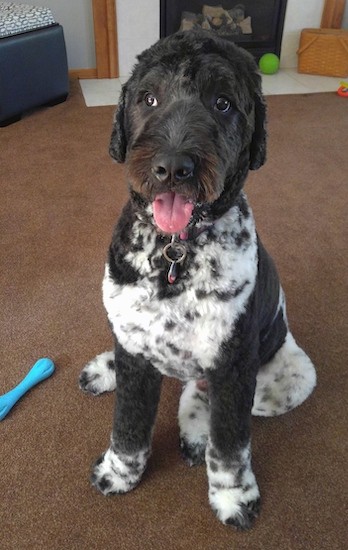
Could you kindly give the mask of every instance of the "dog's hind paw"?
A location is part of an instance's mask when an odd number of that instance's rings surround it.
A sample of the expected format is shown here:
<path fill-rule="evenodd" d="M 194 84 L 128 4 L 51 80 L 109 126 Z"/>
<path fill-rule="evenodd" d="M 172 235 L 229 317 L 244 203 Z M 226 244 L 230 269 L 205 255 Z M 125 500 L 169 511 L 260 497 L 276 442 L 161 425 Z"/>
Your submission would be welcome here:
<path fill-rule="evenodd" d="M 82 391 L 96 395 L 100 394 L 107 391 L 113 391 L 116 387 L 116 380 L 114 358 L 114 352 L 104 352 L 96 357 L 87 364 L 81 372 L 79 379 L 79 386 Z"/>
<path fill-rule="evenodd" d="M 191 444 L 184 439 L 186 438 L 180 438 L 180 448 L 181 454 L 186 463 L 190 466 L 202 465 L 205 461 L 205 457 L 206 445 L 205 443 L 199 444 Z"/>
<path fill-rule="evenodd" d="M 138 484 L 146 467 L 149 451 L 141 451 L 132 455 L 126 455 L 122 453 L 116 453 L 110 447 L 96 462 L 93 467 L 91 478 L 91 483 L 104 495 L 120 494 L 128 492 L 135 488 Z"/>
<path fill-rule="evenodd" d="M 257 375 L 257 381 L 252 414 L 259 416 L 273 416 L 283 414 L 302 404 L 312 392 L 316 384 L 316 372 L 314 366 L 309 358 L 306 354 L 296 343 L 291 333 L 288 332 L 283 345 L 269 362 L 261 367 Z"/>

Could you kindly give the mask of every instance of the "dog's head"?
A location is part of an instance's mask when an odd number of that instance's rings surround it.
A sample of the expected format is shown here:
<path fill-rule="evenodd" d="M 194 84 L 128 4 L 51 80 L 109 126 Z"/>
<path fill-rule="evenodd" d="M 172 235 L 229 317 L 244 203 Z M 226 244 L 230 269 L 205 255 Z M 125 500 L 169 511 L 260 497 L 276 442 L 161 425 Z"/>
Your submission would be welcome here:
<path fill-rule="evenodd" d="M 265 105 L 261 91 L 261 79 L 252 56 L 232 43 L 218 38 L 209 32 L 191 31 L 176 34 L 160 41 L 140 55 L 130 80 L 124 85 L 115 118 L 110 145 L 110 154 L 117 162 L 126 162 L 129 182 L 133 197 L 141 204 L 152 204 L 154 221 L 158 228 L 165 233 L 176 233 L 182 230 L 196 217 L 207 211 L 213 217 L 230 207 L 234 199 L 240 191 L 249 169 L 257 169 L 264 163 L 266 135 L 265 128 Z"/>

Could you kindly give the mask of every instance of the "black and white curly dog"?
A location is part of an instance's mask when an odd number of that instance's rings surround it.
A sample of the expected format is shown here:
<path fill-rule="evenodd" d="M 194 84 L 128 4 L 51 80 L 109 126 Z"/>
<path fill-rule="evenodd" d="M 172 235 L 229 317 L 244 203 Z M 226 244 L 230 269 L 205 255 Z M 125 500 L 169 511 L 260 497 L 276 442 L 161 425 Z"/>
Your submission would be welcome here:
<path fill-rule="evenodd" d="M 315 370 L 309 358 L 296 344 L 287 324 L 284 295 L 273 263 L 260 241 L 243 188 L 248 171 L 258 169 L 265 161 L 265 105 L 255 61 L 245 51 L 208 33 L 195 31 L 177 34 L 160 41 L 141 55 L 132 75 L 123 88 L 111 137 L 110 154 L 116 161 L 126 163 L 130 197 L 114 231 L 103 282 L 103 300 L 117 344 L 114 352 L 104 352 L 85 366 L 80 377 L 80 388 L 95 394 L 116 389 L 116 402 L 111 444 L 93 467 L 92 482 L 104 495 L 129 492 L 139 483 L 150 455 L 152 435 L 163 375 L 179 378 L 184 384 L 179 407 L 179 422 L 182 454 L 190 465 L 206 462 L 211 507 L 222 522 L 246 529 L 258 513 L 260 498 L 258 486 L 252 469 L 250 436 L 251 414 L 269 416 L 282 414 L 301 404 L 313 390 L 316 379 Z"/>

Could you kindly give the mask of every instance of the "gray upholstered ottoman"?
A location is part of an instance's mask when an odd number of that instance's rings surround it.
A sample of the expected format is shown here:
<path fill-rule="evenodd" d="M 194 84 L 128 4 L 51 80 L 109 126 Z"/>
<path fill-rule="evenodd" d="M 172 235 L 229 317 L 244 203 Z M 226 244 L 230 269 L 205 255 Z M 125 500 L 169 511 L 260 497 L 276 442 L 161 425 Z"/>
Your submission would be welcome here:
<path fill-rule="evenodd" d="M 52 14 L 48 8 L 35 7 L 24 4 L 15 4 L 8 2 L 0 2 L 0 126 L 5 126 L 20 119 L 23 112 L 39 106 L 54 105 L 63 101 L 67 98 L 69 87 L 67 60 L 63 30 L 61 26 L 54 21 Z"/>

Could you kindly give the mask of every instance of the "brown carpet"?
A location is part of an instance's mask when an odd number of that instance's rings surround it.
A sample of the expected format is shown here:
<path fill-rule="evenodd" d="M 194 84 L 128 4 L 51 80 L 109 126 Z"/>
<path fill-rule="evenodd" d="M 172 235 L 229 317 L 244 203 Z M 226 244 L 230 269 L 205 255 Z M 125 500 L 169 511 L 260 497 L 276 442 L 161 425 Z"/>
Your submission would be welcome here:
<path fill-rule="evenodd" d="M 88 485 L 90 464 L 108 445 L 113 409 L 113 394 L 94 399 L 79 392 L 76 379 L 86 361 L 113 345 L 102 306 L 100 287 L 104 261 L 112 229 L 126 196 L 122 168 L 112 163 L 107 154 L 113 107 L 86 108 L 77 82 L 73 82 L 71 95 L 65 104 L 34 112 L 15 125 L 0 130 L 1 222 L 0 395 L 18 383 L 37 358 L 48 355 L 56 362 L 56 373 L 25 396 L 0 424 L 0 548 L 4 550 L 31 549 L 198 549 L 279 550 L 347 548 L 347 385 L 346 362 L 347 336 L 347 101 L 332 94 L 269 97 L 269 160 L 262 170 L 251 174 L 247 189 L 261 237 L 276 260 L 288 299 L 288 312 L 294 335 L 317 365 L 318 386 L 312 397 L 300 408 L 277 419 L 253 419 L 253 448 L 254 466 L 263 498 L 262 512 L 252 531 L 243 534 L 218 523 L 208 505 L 205 467 L 188 468 L 179 456 L 176 416 L 180 386 L 176 380 L 166 379 L 154 437 L 152 458 L 142 484 L 129 495 L 104 498 Z"/>

